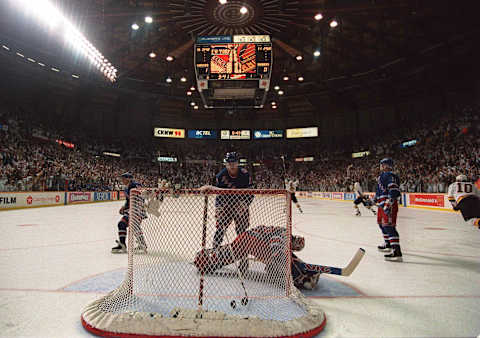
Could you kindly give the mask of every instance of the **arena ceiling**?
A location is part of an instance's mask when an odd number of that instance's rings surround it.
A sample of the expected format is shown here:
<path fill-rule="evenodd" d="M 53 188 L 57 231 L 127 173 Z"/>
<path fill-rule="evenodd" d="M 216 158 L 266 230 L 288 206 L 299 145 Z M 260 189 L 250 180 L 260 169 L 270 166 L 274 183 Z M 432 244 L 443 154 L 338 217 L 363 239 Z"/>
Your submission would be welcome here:
<path fill-rule="evenodd" d="M 405 88 L 409 89 L 409 78 L 439 62 L 471 55 L 480 26 L 470 1 L 456 2 L 445 0 L 229 0 L 224 5 L 215 0 L 59 0 L 56 2 L 118 70 L 118 80 L 113 86 L 156 95 L 178 101 L 187 109 L 192 98 L 185 94 L 194 84 L 193 45 L 196 35 L 247 34 L 268 34 L 272 36 L 274 57 L 271 88 L 277 85 L 285 92 L 281 98 L 273 88 L 269 94 L 269 100 L 280 102 L 279 110 L 301 117 L 314 111 L 323 96 L 344 98 L 343 93 L 362 91 L 366 89 L 390 88 L 391 95 L 397 91 L 399 84 L 406 83 Z M 18 23 L 13 16 L 2 16 L 0 22 L 2 30 L 0 37 L 7 37 L 10 41 L 16 39 L 35 48 L 44 49 L 44 43 L 24 28 L 20 35 L 15 27 Z M 361 104 L 361 99 L 349 94 L 351 105 Z M 79 62 L 77 73 L 87 72 L 89 68 Z M 144 20 L 145 16 L 151 16 L 154 22 L 147 24 Z M 316 21 L 314 16 L 321 12 L 323 19 Z M 201 108 L 196 114 L 210 116 Z M 132 23 L 138 23 L 140 29 L 132 30 Z M 246 14 L 239 13 L 242 6 L 247 8 Z M 173 80 L 170 84 L 165 81 L 168 76 Z M 174 61 L 166 61 L 167 56 L 172 56 Z M 339 24 L 331 28 L 333 19 Z M 272 111 L 268 105 L 262 111 Z M 154 51 L 156 58 L 148 57 Z M 187 81 L 181 82 L 180 77 L 185 77 Z M 63 63 L 67 57 L 63 54 Z M 177 104 L 172 109 L 179 109 Z"/>

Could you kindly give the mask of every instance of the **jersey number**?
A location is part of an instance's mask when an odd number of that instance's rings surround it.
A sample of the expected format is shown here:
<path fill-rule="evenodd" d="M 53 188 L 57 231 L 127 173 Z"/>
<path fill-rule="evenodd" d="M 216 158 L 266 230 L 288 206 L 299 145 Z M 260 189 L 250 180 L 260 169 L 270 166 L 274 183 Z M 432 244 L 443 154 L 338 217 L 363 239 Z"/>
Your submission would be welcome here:
<path fill-rule="evenodd" d="M 464 184 L 465 191 L 464 192 L 467 193 L 471 193 L 472 191 L 472 185 L 467 183 L 468 184 Z M 462 185 L 461 183 L 457 183 L 458 192 L 461 193 L 463 192 L 462 189 Z"/>

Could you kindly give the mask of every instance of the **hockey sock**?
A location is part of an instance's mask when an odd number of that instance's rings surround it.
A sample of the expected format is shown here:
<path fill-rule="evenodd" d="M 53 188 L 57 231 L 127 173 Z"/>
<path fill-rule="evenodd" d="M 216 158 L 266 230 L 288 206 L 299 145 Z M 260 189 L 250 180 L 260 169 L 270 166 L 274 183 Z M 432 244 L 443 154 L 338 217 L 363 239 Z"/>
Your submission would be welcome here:
<path fill-rule="evenodd" d="M 127 228 L 127 223 L 122 219 L 118 224 L 118 232 L 120 244 L 121 243 L 125 245 L 126 244 Z"/>
<path fill-rule="evenodd" d="M 399 234 L 397 232 L 395 227 L 390 225 L 388 226 L 384 226 L 384 228 L 389 237 L 388 239 L 392 248 L 393 248 L 395 252 L 400 252 Z"/>
<path fill-rule="evenodd" d="M 380 224 L 379 223 L 379 227 L 382 232 L 384 240 L 386 247 L 390 247 L 389 236 L 390 235 L 386 232 L 385 227 Z"/>

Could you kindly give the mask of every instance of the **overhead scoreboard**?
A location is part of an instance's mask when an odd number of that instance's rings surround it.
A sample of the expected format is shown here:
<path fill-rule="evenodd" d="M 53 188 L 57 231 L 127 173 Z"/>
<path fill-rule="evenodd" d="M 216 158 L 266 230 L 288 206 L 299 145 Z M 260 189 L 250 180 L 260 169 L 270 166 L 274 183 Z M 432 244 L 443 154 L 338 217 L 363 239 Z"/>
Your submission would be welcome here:
<path fill-rule="evenodd" d="M 222 36 L 198 36 L 195 44 L 194 61 L 198 88 L 206 108 L 233 108 L 242 106 L 246 108 L 263 106 L 265 101 L 263 97 L 269 89 L 272 66 L 272 44 L 269 35 L 226 35 Z"/>

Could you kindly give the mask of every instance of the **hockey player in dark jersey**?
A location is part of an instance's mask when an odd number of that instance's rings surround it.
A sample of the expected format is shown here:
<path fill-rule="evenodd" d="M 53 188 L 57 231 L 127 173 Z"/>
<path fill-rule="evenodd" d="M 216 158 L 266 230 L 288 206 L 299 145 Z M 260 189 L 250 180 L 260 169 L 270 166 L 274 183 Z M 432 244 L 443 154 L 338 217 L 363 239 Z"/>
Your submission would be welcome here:
<path fill-rule="evenodd" d="M 121 179 L 126 188 L 124 191 L 126 198 L 125 204 L 121 208 L 119 212 L 123 216 L 118 224 L 118 230 L 119 240 L 116 241 L 117 245 L 111 249 L 111 252 L 116 254 L 119 253 L 126 253 L 127 249 L 126 244 L 127 228 L 129 225 L 129 212 L 131 193 L 132 189 L 141 187 L 140 183 L 134 181 L 132 174 L 127 172 L 121 175 Z M 140 224 L 133 224 L 132 227 L 133 233 L 137 241 L 138 245 L 135 249 L 136 252 L 146 252 L 147 246 L 141 229 Z"/>
<path fill-rule="evenodd" d="M 213 249 L 203 250 L 197 253 L 194 263 L 201 273 L 209 274 L 213 273 L 224 266 L 229 265 L 239 260 L 246 259 L 248 255 L 255 257 L 255 259 L 265 264 L 265 272 L 272 277 L 268 280 L 276 282 L 282 282 L 281 276 L 286 274 L 285 267 L 288 261 L 288 255 L 291 251 L 286 249 L 288 241 L 287 229 L 283 227 L 265 226 L 261 225 L 256 227 L 238 235 L 232 243 Z M 299 288 L 313 289 L 317 284 L 320 274 L 319 269 L 309 269 L 312 265 L 306 264 L 292 252 L 291 255 L 291 271 L 294 285 Z M 293 251 L 300 251 L 304 248 L 305 242 L 304 238 L 300 236 L 291 236 L 291 246 Z"/>
<path fill-rule="evenodd" d="M 247 230 L 249 226 L 249 207 L 254 197 L 253 195 L 225 195 L 219 194 L 216 198 L 215 202 L 216 212 L 216 231 L 213 240 L 213 248 L 217 248 L 222 244 L 225 233 L 232 221 L 235 221 L 235 228 L 237 235 L 241 234 Z M 239 155 L 235 152 L 228 152 L 225 157 L 226 167 L 217 174 L 215 180 L 216 187 L 210 186 L 204 186 L 199 190 L 235 189 L 244 189 L 251 188 L 252 184 L 251 177 L 246 169 L 239 167 Z M 242 263 L 242 271 L 246 271 L 248 262 L 245 259 Z"/>
<path fill-rule="evenodd" d="M 392 173 L 393 165 L 393 160 L 389 158 L 385 158 L 380 161 L 380 167 L 381 173 L 377 180 L 377 185 L 376 194 L 374 200 L 378 205 L 377 216 L 377 222 L 383 234 L 385 244 L 378 247 L 379 251 L 386 252 L 391 252 L 384 256 L 386 260 L 402 262 L 402 254 L 399 241 L 399 235 L 396 229 L 396 222 L 398 211 L 398 199 L 400 196 L 400 192 L 399 188 L 400 180 L 396 174 Z"/>

